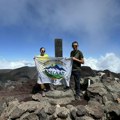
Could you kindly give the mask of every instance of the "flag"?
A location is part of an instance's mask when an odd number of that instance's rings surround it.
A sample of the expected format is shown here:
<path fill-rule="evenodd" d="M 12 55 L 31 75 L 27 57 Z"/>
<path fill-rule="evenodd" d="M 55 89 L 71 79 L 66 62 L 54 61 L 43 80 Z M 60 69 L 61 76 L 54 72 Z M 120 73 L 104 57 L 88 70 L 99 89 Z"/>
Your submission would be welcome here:
<path fill-rule="evenodd" d="M 38 73 L 38 78 L 42 85 L 42 83 L 51 83 L 55 85 L 59 85 L 63 84 L 69 86 L 71 73 L 72 66 L 72 62 L 71 58 L 63 58 L 59 57 L 61 58 L 57 57 L 53 58 L 54 57 L 50 57 L 48 58 L 47 56 L 47 59 L 43 61 L 39 61 L 41 60 L 37 58 L 35 58 L 35 63 Z"/>

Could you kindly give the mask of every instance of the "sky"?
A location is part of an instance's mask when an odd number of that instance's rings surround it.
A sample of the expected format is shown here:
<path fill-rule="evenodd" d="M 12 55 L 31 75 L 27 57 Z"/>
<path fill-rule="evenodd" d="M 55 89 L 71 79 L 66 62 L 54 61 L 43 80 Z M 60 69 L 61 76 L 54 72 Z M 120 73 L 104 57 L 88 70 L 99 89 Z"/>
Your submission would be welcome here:
<path fill-rule="evenodd" d="M 70 53 L 72 49 L 71 44 L 74 41 L 78 41 L 79 45 L 79 49 L 83 52 L 85 60 L 85 65 L 89 66 L 93 69 L 99 70 L 103 70 L 107 69 L 115 72 L 120 73 L 120 51 L 119 47 L 120 41 L 120 0 L 33 0 L 0 0 L 0 69 L 12 69 L 24 66 L 34 66 L 33 57 L 39 54 L 39 47 L 46 47 L 46 52 L 49 56 L 53 57 L 55 56 L 54 51 L 55 51 L 54 44 L 54 40 L 57 38 L 61 38 L 63 41 L 63 57 L 69 57 Z"/>

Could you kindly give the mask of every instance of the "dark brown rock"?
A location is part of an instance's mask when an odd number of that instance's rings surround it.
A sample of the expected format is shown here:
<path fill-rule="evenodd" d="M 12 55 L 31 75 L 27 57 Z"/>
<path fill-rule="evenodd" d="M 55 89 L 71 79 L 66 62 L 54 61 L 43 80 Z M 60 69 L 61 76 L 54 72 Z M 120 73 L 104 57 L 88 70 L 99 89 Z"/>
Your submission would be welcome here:
<path fill-rule="evenodd" d="M 104 111 L 102 106 L 99 102 L 93 101 L 89 101 L 87 106 L 85 107 L 87 111 L 88 114 L 92 116 L 96 119 L 101 119 L 104 115 Z"/>
<path fill-rule="evenodd" d="M 78 117 L 83 116 L 88 112 L 86 111 L 85 106 L 81 105 L 80 105 L 78 106 L 77 107 L 77 112 L 76 113 Z"/>
<path fill-rule="evenodd" d="M 56 108 L 53 106 L 52 106 L 48 108 L 47 114 L 50 115 L 51 115 L 55 112 Z"/>

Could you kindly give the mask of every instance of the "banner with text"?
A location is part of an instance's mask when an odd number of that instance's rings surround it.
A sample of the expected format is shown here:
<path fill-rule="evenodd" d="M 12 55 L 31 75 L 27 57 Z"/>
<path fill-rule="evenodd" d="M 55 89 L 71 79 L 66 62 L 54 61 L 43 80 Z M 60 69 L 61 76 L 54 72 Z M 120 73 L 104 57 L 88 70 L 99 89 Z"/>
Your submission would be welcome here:
<path fill-rule="evenodd" d="M 35 60 L 35 64 L 38 72 L 38 76 L 39 84 L 46 83 L 51 83 L 55 85 L 59 85 L 63 84 L 69 86 L 70 79 L 72 66 L 72 62 L 71 58 L 62 58 L 56 57 L 54 58 L 50 57 L 48 58 L 47 56 L 46 60 L 44 57 L 44 60 L 40 60 L 40 58 L 36 57 Z"/>

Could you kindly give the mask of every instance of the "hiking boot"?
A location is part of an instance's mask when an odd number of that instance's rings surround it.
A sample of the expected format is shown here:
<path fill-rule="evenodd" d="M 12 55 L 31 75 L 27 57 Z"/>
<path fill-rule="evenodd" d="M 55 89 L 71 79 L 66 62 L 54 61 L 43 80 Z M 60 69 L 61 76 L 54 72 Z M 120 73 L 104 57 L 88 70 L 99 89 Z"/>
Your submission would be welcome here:
<path fill-rule="evenodd" d="M 80 95 L 75 95 L 75 100 L 81 100 Z"/>
<path fill-rule="evenodd" d="M 70 89 L 69 85 L 68 87 L 67 85 L 64 89 L 64 91 L 66 91 Z"/>
<path fill-rule="evenodd" d="M 83 97 L 85 95 L 85 91 L 81 91 L 80 93 L 80 97 Z"/>

